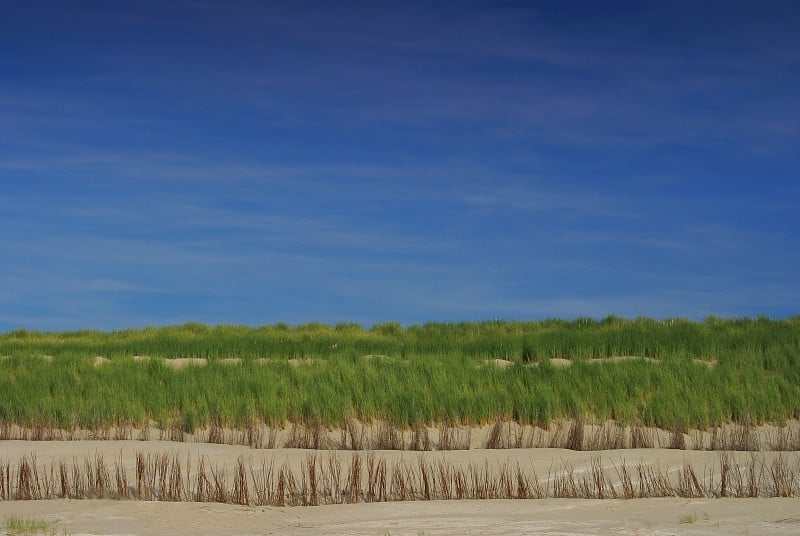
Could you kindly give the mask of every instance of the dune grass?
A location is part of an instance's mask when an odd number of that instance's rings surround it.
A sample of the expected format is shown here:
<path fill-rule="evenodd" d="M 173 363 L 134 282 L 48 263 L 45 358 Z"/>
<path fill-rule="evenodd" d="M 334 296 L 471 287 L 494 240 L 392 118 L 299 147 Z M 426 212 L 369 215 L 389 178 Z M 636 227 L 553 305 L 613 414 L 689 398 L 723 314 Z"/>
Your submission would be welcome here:
<path fill-rule="evenodd" d="M 189 325 L 108 332 L 91 331 L 51 333 L 16 330 L 0 336 L 0 382 L 0 424 L 89 428 L 117 424 L 138 425 L 152 420 L 165 427 L 177 422 L 187 431 L 206 426 L 214 419 L 226 426 L 242 427 L 250 423 L 320 422 L 327 426 L 343 426 L 350 417 L 366 421 L 384 419 L 402 428 L 445 421 L 473 425 L 502 420 L 545 425 L 554 420 L 576 416 L 595 421 L 610 419 L 672 429 L 678 426 L 703 427 L 746 418 L 758 423 L 779 422 L 800 416 L 800 316 L 785 320 L 709 318 L 703 321 L 606 318 L 602 320 L 458 323 L 403 327 L 393 322 L 366 329 L 354 324 L 249 327 Z M 174 369 L 156 358 L 205 357 L 208 365 Z M 596 364 L 590 360 L 618 356 L 637 356 L 658 359 L 656 363 L 638 359 Z M 571 359 L 573 366 L 559 369 L 549 362 L 551 358 Z M 515 365 L 505 368 L 486 364 L 491 359 L 506 359 Z M 108 357 L 109 362 L 96 367 L 93 356 Z M 135 361 L 133 355 L 151 356 L 151 360 Z M 225 363 L 222 358 L 240 358 L 236 364 Z"/>

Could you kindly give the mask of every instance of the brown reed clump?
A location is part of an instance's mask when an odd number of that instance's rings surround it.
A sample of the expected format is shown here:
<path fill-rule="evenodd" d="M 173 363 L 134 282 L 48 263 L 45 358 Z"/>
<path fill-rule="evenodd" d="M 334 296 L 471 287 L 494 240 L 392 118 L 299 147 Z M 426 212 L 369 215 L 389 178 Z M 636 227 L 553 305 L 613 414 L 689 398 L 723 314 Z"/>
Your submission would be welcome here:
<path fill-rule="evenodd" d="M 221 444 L 225 443 L 225 436 L 223 427 L 219 416 L 215 416 L 211 419 L 207 443 L 215 444 Z"/>
<path fill-rule="evenodd" d="M 579 414 L 568 421 L 556 421 L 546 429 L 529 427 L 513 421 L 496 420 L 491 426 L 483 447 L 491 449 L 524 448 L 562 448 L 574 450 L 599 450 L 633 448 L 661 448 L 730 451 L 800 451 L 800 425 L 795 419 L 781 427 L 759 427 L 749 418 L 711 428 L 708 432 L 702 429 L 687 430 L 683 423 L 674 427 L 663 445 L 659 441 L 659 431 L 636 422 L 627 427 L 618 421 L 609 421 L 600 426 L 587 424 Z M 197 441 L 218 444 L 246 445 L 256 449 L 273 449 L 280 446 L 321 450 L 333 449 L 350 450 L 465 450 L 471 448 L 472 429 L 444 420 L 439 425 L 438 434 L 421 425 L 415 426 L 406 434 L 390 421 L 363 424 L 353 417 L 347 418 L 336 438 L 320 420 L 293 423 L 283 435 L 280 429 L 255 419 L 248 420 L 238 428 L 227 428 L 219 417 L 212 417 L 206 432 L 190 432 L 183 417 L 177 415 L 154 429 L 158 439 L 180 442 Z M 75 424 L 62 429 L 55 427 L 41 419 L 25 427 L 6 422 L 0 424 L 0 439 L 49 441 L 58 440 L 135 440 L 146 441 L 152 439 L 153 429 L 148 418 L 134 425 L 123 421 L 80 428 Z"/>
<path fill-rule="evenodd" d="M 410 450 L 421 451 L 427 451 L 432 450 L 432 444 L 427 427 L 423 425 L 416 425 L 413 429 L 411 442 L 409 448 Z"/>
<path fill-rule="evenodd" d="M 686 448 L 685 435 L 686 431 L 684 425 L 680 422 L 673 430 L 670 438 L 669 449 L 685 450 Z"/>
<path fill-rule="evenodd" d="M 320 420 L 314 420 L 306 424 L 294 423 L 292 426 L 289 438 L 286 445 L 287 448 L 294 448 L 320 450 L 326 450 L 332 447 L 332 445 L 328 438 L 327 429 Z"/>
<path fill-rule="evenodd" d="M 591 450 L 593 451 L 602 450 L 623 449 L 625 445 L 625 430 L 623 425 L 616 421 L 610 421 L 605 423 L 589 438 L 586 450 Z"/>
<path fill-rule="evenodd" d="M 639 421 L 630 427 L 630 437 L 629 444 L 631 449 L 648 448 L 653 448 L 654 444 L 652 432 L 649 432 Z"/>
<path fill-rule="evenodd" d="M 508 438 L 508 424 L 501 420 L 497 420 L 492 426 L 487 437 L 485 448 L 488 449 L 497 449 L 508 448 L 509 443 Z"/>
<path fill-rule="evenodd" d="M 564 448 L 571 450 L 579 451 L 584 450 L 584 431 L 585 425 L 582 418 L 577 414 L 572 420 L 570 429 L 566 439 L 566 442 Z"/>
<path fill-rule="evenodd" d="M 404 444 L 401 431 L 390 421 L 380 421 L 377 426 L 377 432 L 373 442 L 373 448 L 379 450 L 404 450 Z"/>
<path fill-rule="evenodd" d="M 754 425 L 750 418 L 745 418 L 724 428 L 719 426 L 714 428 L 712 432 L 710 446 L 710 450 L 729 451 L 756 451 L 760 449 L 760 441 Z"/>
<path fill-rule="evenodd" d="M 792 423 L 780 428 L 773 432 L 768 439 L 768 443 L 771 449 L 777 451 L 800 451 L 800 427 L 796 423 Z"/>
<path fill-rule="evenodd" d="M 471 436 L 471 431 L 468 429 L 463 429 L 454 425 L 446 419 L 442 421 L 439 430 L 439 435 L 438 450 L 467 450 L 470 448 Z"/>
<path fill-rule="evenodd" d="M 190 459 L 182 460 L 176 455 L 138 452 L 135 459 L 136 481 L 130 483 L 122 459 L 116 459 L 112 469 L 100 455 L 68 462 L 54 461 L 48 466 L 38 464 L 34 455 L 24 456 L 16 462 L 0 462 L 0 500 L 32 500 L 62 498 L 82 499 L 95 498 L 135 499 L 157 501 L 208 501 L 246 505 L 292 506 L 385 501 L 516 498 L 635 498 L 676 496 L 690 498 L 713 497 L 792 497 L 800 493 L 800 464 L 781 452 L 768 462 L 763 455 L 752 454 L 747 462 L 740 463 L 728 452 L 721 452 L 715 465 L 699 473 L 686 461 L 676 473 L 642 462 L 630 466 L 624 461 L 607 468 L 599 455 L 590 457 L 585 465 L 577 468 L 567 461 L 549 471 L 546 479 L 540 479 L 532 469 L 524 465 L 490 467 L 488 462 L 459 465 L 443 459 L 431 460 L 421 456 L 414 462 L 400 460 L 392 464 L 375 453 L 353 453 L 345 476 L 339 455 L 329 452 L 326 460 L 314 451 L 308 454 L 297 473 L 285 463 L 277 467 L 274 460 L 250 466 L 240 457 L 230 473 L 225 467 L 211 466 L 204 456 L 193 466 Z"/>

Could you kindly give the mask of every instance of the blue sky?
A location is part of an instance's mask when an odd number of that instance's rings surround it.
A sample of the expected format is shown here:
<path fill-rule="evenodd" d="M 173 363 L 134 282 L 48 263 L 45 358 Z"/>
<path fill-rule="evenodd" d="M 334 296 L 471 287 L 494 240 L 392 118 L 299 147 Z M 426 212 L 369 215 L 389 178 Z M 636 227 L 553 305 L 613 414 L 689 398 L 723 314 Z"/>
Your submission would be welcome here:
<path fill-rule="evenodd" d="M 433 2 L 352 2 L 162 1 L 47 2 L 34 0 L 4 7 L 0 36 L 0 329 L 107 329 L 196 322 L 258 325 L 279 322 L 422 322 L 620 315 L 625 317 L 788 316 L 800 314 L 800 5 L 796 2 Z"/>

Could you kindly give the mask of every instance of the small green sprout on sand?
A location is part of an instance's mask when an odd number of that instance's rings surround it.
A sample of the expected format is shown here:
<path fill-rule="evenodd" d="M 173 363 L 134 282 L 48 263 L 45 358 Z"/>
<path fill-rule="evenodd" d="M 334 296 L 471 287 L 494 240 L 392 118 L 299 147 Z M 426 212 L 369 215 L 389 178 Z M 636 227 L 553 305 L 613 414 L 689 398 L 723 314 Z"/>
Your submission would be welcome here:
<path fill-rule="evenodd" d="M 5 517 L 2 525 L 5 532 L 10 536 L 34 536 L 39 535 L 50 536 L 54 536 L 58 533 L 55 524 L 41 519 L 32 519 L 15 516 Z"/>
<path fill-rule="evenodd" d="M 694 514 L 688 514 L 679 516 L 679 523 L 684 524 L 693 524 L 697 522 L 698 518 L 697 514 L 696 513 Z"/>

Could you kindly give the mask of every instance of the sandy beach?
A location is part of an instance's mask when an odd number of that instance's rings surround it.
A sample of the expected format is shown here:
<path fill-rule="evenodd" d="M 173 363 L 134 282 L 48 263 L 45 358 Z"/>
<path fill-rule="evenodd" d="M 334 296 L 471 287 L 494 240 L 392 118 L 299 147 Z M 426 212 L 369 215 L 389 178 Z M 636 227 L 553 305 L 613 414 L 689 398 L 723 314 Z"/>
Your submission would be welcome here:
<path fill-rule="evenodd" d="M 791 535 L 800 532 L 800 506 L 795 498 L 769 499 L 716 499 L 690 500 L 671 499 L 602 500 L 559 499 L 525 500 L 443 501 L 338 505 L 311 507 L 249 507 L 220 504 L 176 503 L 94 500 L 61 500 L 0 503 L 0 516 L 21 515 L 55 522 L 58 529 L 74 535 L 245 535 L 283 535 L 296 536 L 329 535 L 411 536 L 426 535 L 659 535 Z"/>
<path fill-rule="evenodd" d="M 593 499 L 565 498 L 377 502 L 315 506 L 263 506 L 227 504 L 216 502 L 164 502 L 153 500 L 64 499 L 0 501 L 0 518 L 19 517 L 47 520 L 58 534 L 90 535 L 155 534 L 204 534 L 366 535 L 591 534 L 657 535 L 684 534 L 735 534 L 748 535 L 797 534 L 800 529 L 800 501 L 795 498 L 722 498 L 710 496 L 693 498 Z M 239 460 L 247 467 L 259 467 L 270 462 L 300 472 L 313 454 L 321 460 L 339 459 L 346 472 L 354 454 L 366 459 L 370 454 L 390 466 L 415 467 L 422 461 L 432 464 L 442 462 L 453 468 L 481 467 L 494 476 L 505 467 L 521 467 L 540 481 L 546 481 L 568 466 L 578 480 L 600 465 L 609 482 L 610 489 L 621 489 L 620 465 L 652 467 L 673 479 L 688 462 L 703 480 L 719 487 L 720 452 L 659 449 L 636 449 L 583 452 L 560 449 L 477 449 L 441 452 L 377 451 L 371 453 L 344 451 L 315 452 L 302 449 L 251 449 L 245 446 L 153 441 L 4 441 L 0 444 L 0 459 L 12 465 L 21 458 L 33 459 L 42 472 L 60 462 L 79 465 L 85 460 L 104 460 L 108 467 L 123 466 L 131 483 L 135 482 L 137 454 L 154 458 L 166 454 L 195 468 L 201 459 L 231 480 Z M 780 455 L 795 472 L 800 458 L 797 453 L 760 452 L 754 456 L 768 464 Z M 730 453 L 731 463 L 747 467 L 754 457 L 748 452 Z"/>

